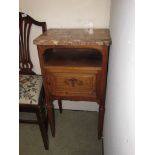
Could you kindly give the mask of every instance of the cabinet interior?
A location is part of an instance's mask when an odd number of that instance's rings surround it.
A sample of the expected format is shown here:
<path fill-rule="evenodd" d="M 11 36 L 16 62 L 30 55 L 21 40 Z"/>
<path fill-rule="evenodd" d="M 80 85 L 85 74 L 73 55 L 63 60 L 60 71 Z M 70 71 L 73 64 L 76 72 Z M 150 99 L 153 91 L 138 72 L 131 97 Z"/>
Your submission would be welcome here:
<path fill-rule="evenodd" d="M 61 66 L 78 67 L 101 67 L 102 65 L 102 55 L 99 50 L 93 49 L 84 49 L 64 48 L 51 48 L 46 50 L 43 56 L 45 66 Z"/>

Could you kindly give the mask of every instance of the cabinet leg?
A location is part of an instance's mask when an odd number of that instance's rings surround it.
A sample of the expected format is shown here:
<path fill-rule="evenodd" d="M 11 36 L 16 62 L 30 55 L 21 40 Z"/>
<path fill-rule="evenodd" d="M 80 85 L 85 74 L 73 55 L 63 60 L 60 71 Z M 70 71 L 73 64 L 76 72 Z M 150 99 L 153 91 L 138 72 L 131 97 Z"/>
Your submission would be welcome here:
<path fill-rule="evenodd" d="M 49 148 L 48 136 L 47 131 L 45 125 L 45 120 L 42 114 L 42 112 L 40 108 L 40 106 L 37 110 L 36 115 L 37 113 L 37 118 L 39 125 L 42 137 L 44 144 L 45 149 L 48 150 Z"/>
<path fill-rule="evenodd" d="M 50 125 L 52 136 L 55 137 L 55 122 L 54 109 L 52 104 L 49 105 L 47 105 L 47 106 L 48 120 Z"/>
<path fill-rule="evenodd" d="M 62 112 L 62 100 L 58 99 L 59 111 L 61 114 Z"/>
<path fill-rule="evenodd" d="M 101 139 L 103 130 L 103 123 L 104 117 L 105 107 L 100 105 L 99 106 L 99 110 L 98 123 L 98 139 Z"/>

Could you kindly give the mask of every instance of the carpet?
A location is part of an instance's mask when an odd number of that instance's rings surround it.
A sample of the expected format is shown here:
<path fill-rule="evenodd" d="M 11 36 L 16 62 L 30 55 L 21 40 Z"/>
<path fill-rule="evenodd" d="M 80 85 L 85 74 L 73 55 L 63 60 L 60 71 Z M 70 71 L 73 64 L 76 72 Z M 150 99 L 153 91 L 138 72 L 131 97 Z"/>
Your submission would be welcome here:
<path fill-rule="evenodd" d="M 97 132 L 98 114 L 97 112 L 79 111 L 65 110 L 64 109 L 62 114 L 60 114 L 58 110 L 55 110 L 56 132 L 55 138 L 52 137 L 49 127 L 48 133 L 49 137 L 49 150 L 45 150 L 40 132 L 39 127 L 38 125 L 26 124 L 20 124 L 19 129 L 19 154 L 22 155 L 102 155 L 102 140 L 98 140 L 97 137 Z M 26 113 L 22 113 L 22 117 L 26 116 L 35 118 L 35 115 L 31 115 Z"/>

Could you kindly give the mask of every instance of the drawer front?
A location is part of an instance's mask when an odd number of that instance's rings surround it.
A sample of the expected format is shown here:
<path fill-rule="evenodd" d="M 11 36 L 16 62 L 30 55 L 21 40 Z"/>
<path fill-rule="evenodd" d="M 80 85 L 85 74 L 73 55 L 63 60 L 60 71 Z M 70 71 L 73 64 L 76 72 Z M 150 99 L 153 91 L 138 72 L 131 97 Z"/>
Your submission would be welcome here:
<path fill-rule="evenodd" d="M 96 75 L 94 74 L 88 74 L 78 73 L 80 74 L 74 73 L 48 73 L 47 76 L 47 80 L 48 88 L 51 94 L 55 96 L 74 96 L 91 97 L 95 97 L 96 95 Z"/>

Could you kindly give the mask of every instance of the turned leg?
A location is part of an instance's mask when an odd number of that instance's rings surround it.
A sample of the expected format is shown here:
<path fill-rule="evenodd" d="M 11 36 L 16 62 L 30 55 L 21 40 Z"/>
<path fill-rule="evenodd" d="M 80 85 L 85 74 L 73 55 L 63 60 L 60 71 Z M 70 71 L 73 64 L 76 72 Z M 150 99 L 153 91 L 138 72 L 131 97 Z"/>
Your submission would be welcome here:
<path fill-rule="evenodd" d="M 103 125 L 104 117 L 105 107 L 103 105 L 99 104 L 99 110 L 98 123 L 98 139 L 101 139 L 103 130 Z"/>
<path fill-rule="evenodd" d="M 62 100 L 58 99 L 59 111 L 61 114 L 62 112 Z"/>
<path fill-rule="evenodd" d="M 42 116 L 42 111 L 40 107 L 39 106 L 36 113 L 37 117 L 37 118 L 41 133 L 44 144 L 45 149 L 48 150 L 49 148 L 49 144 L 47 131 L 45 125 L 45 120 L 43 114 Z"/>

